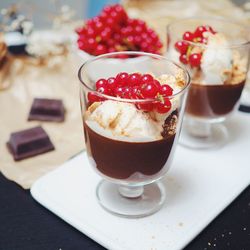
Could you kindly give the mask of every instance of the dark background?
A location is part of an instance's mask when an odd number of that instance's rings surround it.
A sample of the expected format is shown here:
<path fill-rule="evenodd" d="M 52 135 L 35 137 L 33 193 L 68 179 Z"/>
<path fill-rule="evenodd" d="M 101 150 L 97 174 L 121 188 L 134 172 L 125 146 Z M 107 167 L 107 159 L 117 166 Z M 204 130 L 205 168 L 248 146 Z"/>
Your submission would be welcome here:
<path fill-rule="evenodd" d="M 13 182 L 6 179 L 0 173 L 0 250 L 94 250 L 103 250 L 104 248 L 60 219 L 37 203 L 31 196 L 29 191 L 23 189 Z M 250 250 L 250 186 L 199 235 L 184 249 L 187 250 L 207 250 L 211 249 L 226 250 Z"/>

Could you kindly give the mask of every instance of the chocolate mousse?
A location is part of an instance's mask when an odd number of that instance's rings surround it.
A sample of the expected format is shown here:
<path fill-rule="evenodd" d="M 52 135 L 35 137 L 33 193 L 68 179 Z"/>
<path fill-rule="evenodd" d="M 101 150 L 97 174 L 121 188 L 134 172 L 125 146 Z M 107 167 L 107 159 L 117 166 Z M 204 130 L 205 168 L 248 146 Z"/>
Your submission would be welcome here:
<path fill-rule="evenodd" d="M 211 119 L 225 116 L 226 115 L 233 111 L 239 100 L 244 87 L 246 78 L 246 61 L 240 58 L 239 54 L 235 51 L 231 56 L 232 65 L 228 68 L 223 70 L 220 66 L 212 66 L 206 64 L 206 58 L 204 58 L 201 64 L 201 69 L 194 72 L 193 79 L 192 83 L 189 90 L 186 107 L 186 112 L 190 115 L 201 118 L 211 118 Z M 205 71 L 205 66 L 207 68 Z"/>
<path fill-rule="evenodd" d="M 176 138 L 175 130 L 177 119 L 178 119 L 177 112 L 172 112 L 169 118 L 164 122 L 163 138 L 155 141 L 139 142 L 122 141 L 109 138 L 101 135 L 92 130 L 85 122 L 84 125 L 86 145 L 89 154 L 95 161 L 96 167 L 102 174 L 115 179 L 127 179 L 131 176 L 130 180 L 136 181 L 136 173 L 148 176 L 155 175 L 161 171 L 165 165 L 167 170 L 168 169 L 173 150 L 173 145 Z"/>
<path fill-rule="evenodd" d="M 187 101 L 186 108 L 186 112 L 192 116 L 208 118 L 215 118 L 229 113 L 234 110 L 235 104 L 239 101 L 244 85 L 245 81 L 238 84 L 228 85 L 230 84 L 220 85 L 205 85 L 192 83 L 189 91 Z"/>

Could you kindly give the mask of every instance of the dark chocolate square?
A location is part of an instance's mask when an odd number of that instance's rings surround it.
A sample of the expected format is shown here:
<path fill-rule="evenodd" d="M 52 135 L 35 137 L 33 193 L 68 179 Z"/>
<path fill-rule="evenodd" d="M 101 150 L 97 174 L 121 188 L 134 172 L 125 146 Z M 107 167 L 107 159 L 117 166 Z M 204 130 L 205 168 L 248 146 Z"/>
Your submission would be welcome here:
<path fill-rule="evenodd" d="M 55 149 L 48 135 L 42 127 L 38 126 L 33 128 L 11 133 L 10 138 L 7 144 L 9 150 L 13 156 L 15 161 L 17 161 L 44 153 Z"/>
<path fill-rule="evenodd" d="M 33 120 L 42 121 L 61 122 L 63 122 L 65 118 L 65 111 L 64 106 L 62 100 L 56 99 L 36 98 L 35 98 L 32 104 L 28 119 L 29 121 Z"/>

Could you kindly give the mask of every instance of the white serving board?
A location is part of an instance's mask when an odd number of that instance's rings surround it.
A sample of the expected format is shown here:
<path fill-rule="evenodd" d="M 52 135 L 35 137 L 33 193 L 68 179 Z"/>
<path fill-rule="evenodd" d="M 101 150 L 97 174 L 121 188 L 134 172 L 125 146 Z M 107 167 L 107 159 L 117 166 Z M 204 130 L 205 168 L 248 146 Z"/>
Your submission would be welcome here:
<path fill-rule="evenodd" d="M 227 124 L 231 135 L 228 144 L 221 149 L 206 151 L 193 151 L 178 146 L 171 169 L 163 180 L 165 184 L 167 195 L 167 199 L 162 209 L 154 215 L 139 219 L 127 219 L 114 216 L 103 210 L 97 202 L 95 195 L 95 189 L 100 178 L 92 169 L 87 160 L 86 153 L 82 153 L 35 182 L 31 189 L 32 196 L 42 205 L 82 232 L 108 249 L 123 250 L 174 250 L 181 249 L 187 244 L 201 231 L 230 203 L 239 195 L 241 191 L 249 185 L 250 181 L 250 115 L 237 113 Z"/>

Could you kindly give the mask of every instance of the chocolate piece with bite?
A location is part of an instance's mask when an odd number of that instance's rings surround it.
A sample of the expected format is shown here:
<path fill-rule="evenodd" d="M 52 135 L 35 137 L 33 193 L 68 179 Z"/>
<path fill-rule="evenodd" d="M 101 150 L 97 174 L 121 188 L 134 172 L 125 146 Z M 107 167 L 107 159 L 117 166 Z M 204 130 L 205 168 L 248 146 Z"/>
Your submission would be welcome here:
<path fill-rule="evenodd" d="M 60 122 L 64 121 L 65 110 L 64 107 L 62 100 L 55 99 L 35 98 L 32 105 L 29 115 L 28 119 L 29 121 L 34 120 L 43 121 Z"/>
<path fill-rule="evenodd" d="M 9 140 L 7 144 L 9 150 L 13 156 L 15 161 L 17 161 L 30 157 L 50 151 L 55 149 L 49 137 L 46 132 L 42 127 L 38 126 L 33 128 L 24 130 L 17 132 L 12 133 Z"/>

